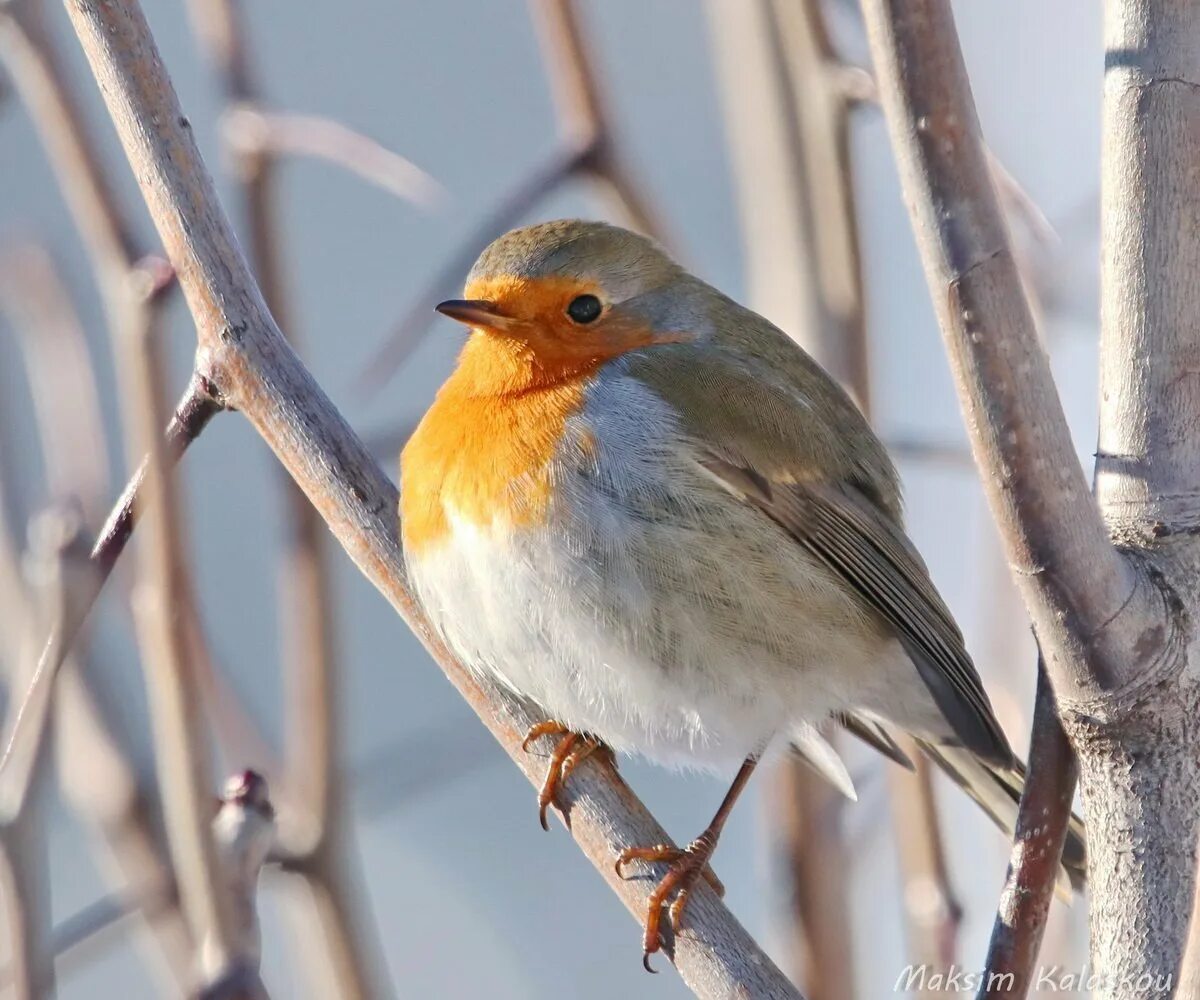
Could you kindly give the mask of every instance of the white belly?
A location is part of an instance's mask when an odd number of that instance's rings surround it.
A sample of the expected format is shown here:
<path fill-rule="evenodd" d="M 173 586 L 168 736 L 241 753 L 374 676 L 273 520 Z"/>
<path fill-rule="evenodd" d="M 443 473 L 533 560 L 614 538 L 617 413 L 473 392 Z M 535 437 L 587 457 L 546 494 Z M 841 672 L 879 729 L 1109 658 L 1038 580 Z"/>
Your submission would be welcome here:
<path fill-rule="evenodd" d="M 555 469 L 556 493 L 548 523 L 533 529 L 467 522 L 446 506 L 453 529 L 445 539 L 408 561 L 420 600 L 452 649 L 473 670 L 496 679 L 574 730 L 597 735 L 619 751 L 638 752 L 663 762 L 726 768 L 806 722 L 822 721 L 845 707 L 894 696 L 879 684 L 895 667 L 898 647 L 829 574 L 768 520 L 712 483 L 672 436 L 672 418 L 658 399 L 630 378 L 613 378 L 597 389 L 573 430 L 587 431 L 598 446 L 584 451 L 568 441 Z"/>

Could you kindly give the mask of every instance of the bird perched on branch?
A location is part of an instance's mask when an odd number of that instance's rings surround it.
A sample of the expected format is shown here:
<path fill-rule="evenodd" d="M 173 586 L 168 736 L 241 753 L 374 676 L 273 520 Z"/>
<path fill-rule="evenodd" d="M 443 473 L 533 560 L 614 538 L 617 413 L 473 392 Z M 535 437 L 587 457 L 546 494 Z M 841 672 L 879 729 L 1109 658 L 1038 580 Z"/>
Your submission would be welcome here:
<path fill-rule="evenodd" d="M 648 904 L 644 958 L 659 949 L 663 906 L 677 929 L 695 879 L 703 876 L 725 821 L 757 762 L 771 745 L 787 745 L 851 796 L 850 777 L 821 730 L 839 724 L 901 764 L 912 766 L 891 736 L 905 730 L 1010 834 L 1025 773 L 995 718 L 957 626 L 902 527 L 898 476 L 882 445 L 848 396 L 805 352 L 773 325 L 685 271 L 648 239 L 609 225 L 568 219 L 511 231 L 484 250 L 467 279 L 464 298 L 437 307 L 473 331 L 457 364 L 402 454 L 401 514 L 405 558 L 416 593 L 443 639 L 468 667 L 535 704 L 547 717 L 528 738 L 553 737 L 555 745 L 540 801 L 543 815 L 575 763 L 601 745 L 667 762 L 740 770 L 708 829 L 684 850 L 662 845 L 627 850 L 616 862 L 620 872 L 637 860 L 669 863 Z M 1074 823 L 1063 861 L 1076 883 L 1084 871 L 1082 827 Z"/>

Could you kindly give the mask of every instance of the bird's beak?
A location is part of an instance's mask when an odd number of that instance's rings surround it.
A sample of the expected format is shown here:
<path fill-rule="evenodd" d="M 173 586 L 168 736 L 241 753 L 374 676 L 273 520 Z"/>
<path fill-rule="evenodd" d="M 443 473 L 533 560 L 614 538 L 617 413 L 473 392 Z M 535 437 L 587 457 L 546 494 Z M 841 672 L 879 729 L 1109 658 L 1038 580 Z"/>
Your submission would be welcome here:
<path fill-rule="evenodd" d="M 503 330 L 511 324 L 511 319 L 500 313 L 494 303 L 484 300 L 446 300 L 436 306 L 436 311 L 450 318 L 470 326 L 490 329 Z"/>

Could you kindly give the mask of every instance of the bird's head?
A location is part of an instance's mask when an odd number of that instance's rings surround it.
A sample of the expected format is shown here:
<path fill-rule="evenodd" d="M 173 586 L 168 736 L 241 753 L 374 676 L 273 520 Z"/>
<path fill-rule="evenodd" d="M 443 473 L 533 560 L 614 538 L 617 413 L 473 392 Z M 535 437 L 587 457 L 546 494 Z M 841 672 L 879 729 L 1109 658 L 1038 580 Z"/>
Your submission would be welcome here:
<path fill-rule="evenodd" d="M 612 225 L 575 220 L 562 220 L 514 230 L 496 240 L 483 251 L 467 278 L 463 298 L 440 303 L 438 311 L 473 328 L 475 351 L 497 358 L 509 357 L 537 372 L 570 374 L 642 347 L 691 339 L 690 322 L 671 290 L 687 276 L 653 241 Z"/>

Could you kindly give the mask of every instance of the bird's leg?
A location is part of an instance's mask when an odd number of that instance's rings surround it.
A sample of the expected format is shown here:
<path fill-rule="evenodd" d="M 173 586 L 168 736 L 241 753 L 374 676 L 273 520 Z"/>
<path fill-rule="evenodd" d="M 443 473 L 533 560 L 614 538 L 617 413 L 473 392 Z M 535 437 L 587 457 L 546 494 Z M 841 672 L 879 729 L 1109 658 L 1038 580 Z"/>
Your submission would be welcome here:
<path fill-rule="evenodd" d="M 549 830 L 547 814 L 550 805 L 558 805 L 557 797 L 566 780 L 577 766 L 592 753 L 604 747 L 602 742 L 590 736 L 582 736 L 572 731 L 562 723 L 555 721 L 545 721 L 532 726 L 523 740 L 522 749 L 528 751 L 530 743 L 543 736 L 560 736 L 551 755 L 545 778 L 538 796 L 539 820 L 544 830 Z"/>
<path fill-rule="evenodd" d="M 658 845 L 646 848 L 628 848 L 616 860 L 616 871 L 619 877 L 625 878 L 624 867 L 633 860 L 668 862 L 668 869 L 649 898 L 643 940 L 644 952 L 643 963 L 647 971 L 654 972 L 649 961 L 650 955 L 661 949 L 660 932 L 662 907 L 673 897 L 668 913 L 673 932 L 679 930 L 690 892 L 698 877 L 703 877 L 721 894 L 723 889 L 708 865 L 722 830 L 734 805 L 747 783 L 757 763 L 757 757 L 749 757 L 743 764 L 710 824 L 698 838 L 682 850 L 669 845 Z"/>

